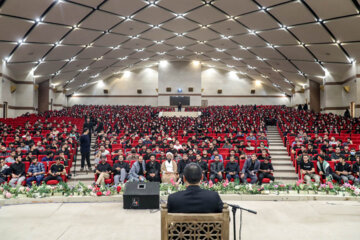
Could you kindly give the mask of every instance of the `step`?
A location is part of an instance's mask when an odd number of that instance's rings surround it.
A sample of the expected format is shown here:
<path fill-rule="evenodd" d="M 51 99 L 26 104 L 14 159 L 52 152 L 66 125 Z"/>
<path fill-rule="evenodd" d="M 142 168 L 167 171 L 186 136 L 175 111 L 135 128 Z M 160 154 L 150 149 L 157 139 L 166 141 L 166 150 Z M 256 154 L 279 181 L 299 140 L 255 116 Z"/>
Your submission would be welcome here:
<path fill-rule="evenodd" d="M 276 139 L 268 139 L 269 144 L 276 143 L 280 143 L 278 142 L 283 143 L 282 139 L 280 138 Z"/>
<path fill-rule="evenodd" d="M 281 146 L 284 147 L 284 144 L 281 142 L 277 142 L 279 143 L 269 143 L 269 147 L 277 146 Z"/>
<path fill-rule="evenodd" d="M 269 151 L 270 155 L 288 155 L 287 151 L 286 150 L 286 149 L 283 150 Z"/>
<path fill-rule="evenodd" d="M 273 155 L 272 160 L 286 160 L 290 161 L 291 159 L 289 156 L 285 155 L 275 155 L 277 156 L 274 156 Z"/>
<path fill-rule="evenodd" d="M 80 182 L 84 184 L 85 186 L 92 185 L 94 182 L 94 178 L 91 182 L 91 180 L 85 180 L 83 181 L 73 180 L 72 179 L 67 182 L 69 184 L 67 185 L 73 186 L 71 185 L 76 185 Z"/>
<path fill-rule="evenodd" d="M 74 165 L 71 169 L 72 173 L 74 170 L 74 168 L 76 172 L 80 172 L 81 167 L 79 163 L 76 167 Z M 94 171 L 94 163 L 91 163 L 91 167 Z M 83 172 L 85 172 L 84 170 Z"/>
<path fill-rule="evenodd" d="M 292 161 L 291 160 L 281 159 L 273 159 L 271 160 L 272 164 L 278 163 L 281 164 L 291 164 L 292 166 Z"/>
<path fill-rule="evenodd" d="M 92 181 L 95 179 L 94 174 L 94 173 L 90 174 L 77 174 L 74 176 L 73 176 L 71 180 L 76 181 L 81 181 L 85 180 Z"/>
<path fill-rule="evenodd" d="M 278 171 L 283 172 L 295 172 L 295 168 L 291 165 L 277 165 L 275 166 L 274 167 L 275 171 L 278 172 Z"/>
<path fill-rule="evenodd" d="M 296 180 L 298 179 L 298 175 L 294 172 L 279 172 L 275 171 L 274 174 L 274 178 L 275 176 L 276 180 L 282 179 L 291 180 Z"/>
<path fill-rule="evenodd" d="M 283 146 L 274 146 L 270 145 L 269 148 L 270 151 L 273 150 L 277 151 L 282 150 L 288 151 L 287 150 L 287 148 Z"/>
<path fill-rule="evenodd" d="M 292 163 L 287 161 L 275 161 L 275 162 L 273 161 L 271 162 L 274 167 L 279 166 L 291 166 L 293 167 Z"/>

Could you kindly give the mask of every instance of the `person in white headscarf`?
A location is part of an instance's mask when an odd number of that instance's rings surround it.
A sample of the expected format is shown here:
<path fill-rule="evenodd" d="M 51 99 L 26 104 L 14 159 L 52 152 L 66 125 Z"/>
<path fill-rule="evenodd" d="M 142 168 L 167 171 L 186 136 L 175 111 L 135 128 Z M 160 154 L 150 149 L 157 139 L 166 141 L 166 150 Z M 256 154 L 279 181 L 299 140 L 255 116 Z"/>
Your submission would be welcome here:
<path fill-rule="evenodd" d="M 178 177 L 177 164 L 174 160 L 173 161 L 174 156 L 171 152 L 167 152 L 166 156 L 166 160 L 164 161 L 163 162 L 161 166 L 162 179 L 162 183 L 172 183 L 177 182 Z"/>

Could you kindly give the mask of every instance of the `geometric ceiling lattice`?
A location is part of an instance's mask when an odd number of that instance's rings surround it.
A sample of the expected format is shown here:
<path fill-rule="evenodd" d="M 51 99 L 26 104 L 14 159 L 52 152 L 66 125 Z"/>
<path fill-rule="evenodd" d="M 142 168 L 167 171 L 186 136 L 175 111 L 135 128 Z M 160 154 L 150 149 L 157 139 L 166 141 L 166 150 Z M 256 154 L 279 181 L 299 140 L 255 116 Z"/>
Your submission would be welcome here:
<path fill-rule="evenodd" d="M 139 67 L 153 66 L 159 60 L 200 60 L 206 66 L 213 66 L 263 80 L 285 93 L 291 93 L 291 89 L 298 84 L 302 84 L 308 79 L 320 79 L 327 67 L 332 71 L 343 71 L 355 61 L 360 61 L 360 30 L 359 1 L 353 0 L 327 0 L 325 4 L 318 0 L 135 0 L 34 0 L 30 1 L 16 0 L 0 2 L 0 57 L 7 61 L 9 68 L 24 76 L 33 69 L 39 82 L 48 79 L 64 88 L 77 89 L 81 85 L 108 77 L 118 72 Z"/>

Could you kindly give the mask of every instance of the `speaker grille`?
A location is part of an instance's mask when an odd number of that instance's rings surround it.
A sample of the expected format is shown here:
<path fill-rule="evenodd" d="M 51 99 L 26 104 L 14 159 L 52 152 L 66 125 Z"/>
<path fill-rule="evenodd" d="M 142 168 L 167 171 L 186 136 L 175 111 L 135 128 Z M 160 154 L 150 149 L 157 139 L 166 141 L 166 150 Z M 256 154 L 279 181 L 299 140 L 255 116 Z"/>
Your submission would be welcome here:
<path fill-rule="evenodd" d="M 251 89 L 251 94 L 255 94 L 255 89 Z"/>
<path fill-rule="evenodd" d="M 137 89 L 137 93 L 140 94 L 142 93 L 142 89 Z"/>
<path fill-rule="evenodd" d="M 171 88 L 169 87 L 167 87 L 166 90 L 166 92 L 171 92 Z"/>
<path fill-rule="evenodd" d="M 189 87 L 188 90 L 188 92 L 193 92 L 194 91 L 193 87 Z"/>
<path fill-rule="evenodd" d="M 219 94 L 223 93 L 222 92 L 222 89 L 218 89 L 217 92 Z"/>
<path fill-rule="evenodd" d="M 103 90 L 104 94 L 108 94 L 109 92 L 109 90 L 107 89 L 105 89 Z"/>

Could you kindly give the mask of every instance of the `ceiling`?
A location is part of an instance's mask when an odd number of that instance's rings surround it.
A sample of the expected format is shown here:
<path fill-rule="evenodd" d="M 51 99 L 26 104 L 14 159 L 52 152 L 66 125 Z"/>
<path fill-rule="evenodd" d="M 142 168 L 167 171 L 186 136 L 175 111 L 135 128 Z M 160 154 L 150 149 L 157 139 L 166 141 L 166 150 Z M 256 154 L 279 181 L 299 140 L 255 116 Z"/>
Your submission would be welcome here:
<path fill-rule="evenodd" d="M 73 91 L 90 83 L 130 69 L 152 66 L 162 60 L 174 61 L 179 60 L 200 60 L 203 65 L 227 69 L 257 80 L 261 80 L 286 93 L 291 93 L 291 89 L 298 85 L 305 84 L 308 78 L 321 82 L 326 70 L 339 76 L 350 68 L 353 61 L 360 61 L 360 0 L 211 0 L 89 0 L 0 0 L 0 57 L 6 60 L 8 69 L 20 75 L 28 73 L 33 70 L 37 83 L 51 78 L 52 83 L 66 89 Z"/>

